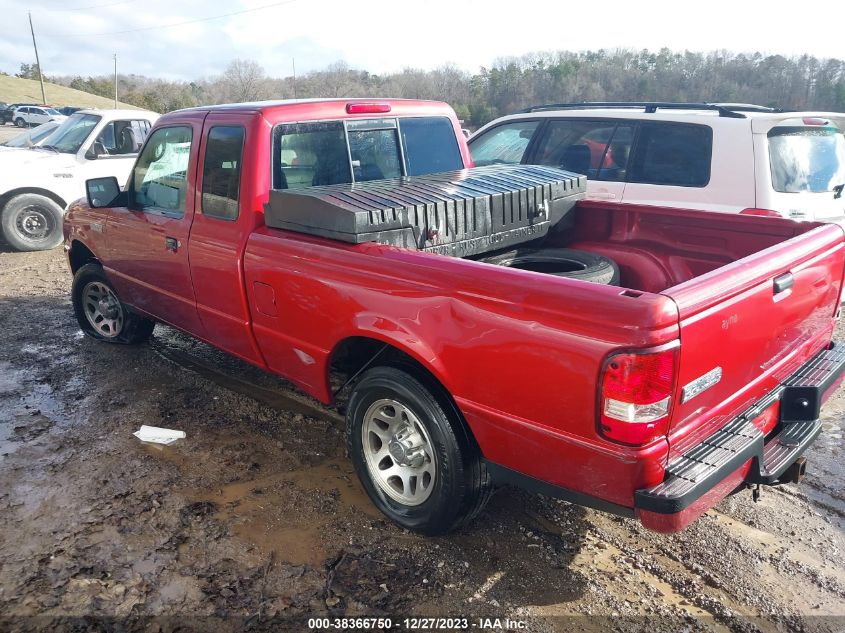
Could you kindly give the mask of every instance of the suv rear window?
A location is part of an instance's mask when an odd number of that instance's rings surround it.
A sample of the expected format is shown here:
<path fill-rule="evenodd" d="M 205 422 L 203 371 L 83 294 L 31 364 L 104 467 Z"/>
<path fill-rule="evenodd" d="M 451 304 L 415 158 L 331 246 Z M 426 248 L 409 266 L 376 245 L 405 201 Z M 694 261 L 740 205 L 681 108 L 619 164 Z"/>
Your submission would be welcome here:
<path fill-rule="evenodd" d="M 785 193 L 795 193 L 804 192 L 819 193 L 832 191 L 836 187 L 845 183 L 845 138 L 841 132 L 831 126 L 821 127 L 774 127 L 768 134 L 768 139 L 772 185 L 775 191 Z"/>
<path fill-rule="evenodd" d="M 290 189 L 392 178 L 404 175 L 419 175 L 460 169 L 464 166 L 451 121 L 445 117 L 387 118 L 288 124 L 277 125 L 274 134 L 273 169 L 273 185 L 275 189 Z"/>

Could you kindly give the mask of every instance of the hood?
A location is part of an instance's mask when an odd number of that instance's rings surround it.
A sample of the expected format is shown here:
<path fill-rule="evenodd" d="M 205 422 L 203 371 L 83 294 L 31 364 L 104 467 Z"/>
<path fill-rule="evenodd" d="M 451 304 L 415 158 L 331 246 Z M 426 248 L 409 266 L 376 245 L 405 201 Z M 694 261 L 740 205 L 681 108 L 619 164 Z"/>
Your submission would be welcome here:
<path fill-rule="evenodd" d="M 7 148 L 0 155 L 0 168 L 7 173 L 20 173 L 24 170 L 45 168 L 45 169 L 57 166 L 71 166 L 75 164 L 75 155 L 55 152 L 47 149 L 27 148 Z"/>
<path fill-rule="evenodd" d="M 42 186 L 46 183 L 52 183 L 59 179 L 72 179 L 80 174 L 75 155 L 58 153 L 42 149 L 23 149 L 9 148 L 4 151 L 0 151 L 0 191 L 5 191 L 23 186 Z"/>

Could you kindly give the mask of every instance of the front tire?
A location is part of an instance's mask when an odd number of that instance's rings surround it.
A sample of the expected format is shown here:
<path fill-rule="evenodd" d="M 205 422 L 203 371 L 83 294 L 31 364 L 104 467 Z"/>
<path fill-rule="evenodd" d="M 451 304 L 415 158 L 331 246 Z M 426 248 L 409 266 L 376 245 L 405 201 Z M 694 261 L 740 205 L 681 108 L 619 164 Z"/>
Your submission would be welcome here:
<path fill-rule="evenodd" d="M 3 208 L 0 217 L 0 227 L 4 239 L 13 248 L 19 251 L 35 251 L 52 249 L 61 244 L 63 237 L 62 231 L 63 209 L 51 199 L 38 194 L 20 194 L 10 199 Z"/>
<path fill-rule="evenodd" d="M 89 263 L 80 268 L 75 274 L 72 287 L 72 299 L 76 318 L 82 331 L 92 337 L 106 342 L 125 344 L 138 344 L 148 340 L 152 333 L 155 325 L 154 321 L 131 312 L 119 299 L 114 289 L 100 266 L 94 263 Z"/>
<path fill-rule="evenodd" d="M 18 117 L 14 122 L 17 127 L 22 128 L 26 127 L 26 123 L 24 119 Z"/>
<path fill-rule="evenodd" d="M 347 446 L 357 474 L 369 496 L 378 509 L 401 527 L 429 535 L 443 534 L 458 528 L 476 517 L 489 498 L 492 489 L 490 479 L 480 455 L 458 412 L 442 388 L 433 380 L 411 366 L 379 366 L 366 372 L 353 390 L 347 409 Z"/>

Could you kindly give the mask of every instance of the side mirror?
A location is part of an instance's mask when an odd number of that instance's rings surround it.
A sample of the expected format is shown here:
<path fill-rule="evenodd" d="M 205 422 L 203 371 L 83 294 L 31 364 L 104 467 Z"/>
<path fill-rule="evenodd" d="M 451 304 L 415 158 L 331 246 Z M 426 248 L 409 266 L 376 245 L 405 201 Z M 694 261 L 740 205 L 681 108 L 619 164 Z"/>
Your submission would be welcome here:
<path fill-rule="evenodd" d="M 91 179 L 86 181 L 86 192 L 88 203 L 91 208 L 104 208 L 118 206 L 125 206 L 126 202 L 126 194 L 122 192 L 116 177 L 103 177 L 101 178 Z"/>

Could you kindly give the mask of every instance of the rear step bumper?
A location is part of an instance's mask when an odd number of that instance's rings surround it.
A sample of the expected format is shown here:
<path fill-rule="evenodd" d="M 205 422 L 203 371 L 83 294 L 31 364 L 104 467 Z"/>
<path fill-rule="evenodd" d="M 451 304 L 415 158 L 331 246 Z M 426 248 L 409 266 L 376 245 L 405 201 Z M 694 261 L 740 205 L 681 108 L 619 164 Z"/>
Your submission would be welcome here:
<path fill-rule="evenodd" d="M 832 343 L 830 347 L 813 357 L 772 392 L 697 446 L 668 464 L 664 481 L 655 487 L 635 491 L 635 510 L 645 525 L 661 531 L 674 531 L 681 528 L 714 504 L 742 482 L 765 484 L 774 484 L 817 437 L 821 429 L 819 418 L 821 404 L 845 376 L 845 343 Z M 780 399 L 779 432 L 766 440 L 752 421 Z M 653 515 L 676 515 L 680 513 L 691 516 L 662 519 Z"/>

